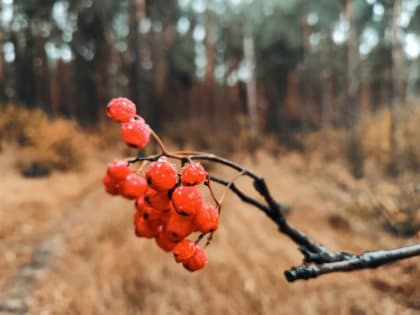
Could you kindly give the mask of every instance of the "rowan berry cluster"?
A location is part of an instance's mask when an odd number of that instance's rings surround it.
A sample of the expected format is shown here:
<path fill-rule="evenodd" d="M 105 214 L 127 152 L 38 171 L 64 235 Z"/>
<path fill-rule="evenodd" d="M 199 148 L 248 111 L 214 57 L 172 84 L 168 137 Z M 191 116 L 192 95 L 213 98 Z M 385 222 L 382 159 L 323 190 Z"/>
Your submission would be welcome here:
<path fill-rule="evenodd" d="M 135 233 L 138 237 L 153 238 L 159 247 L 168 252 L 173 252 L 176 262 L 181 263 L 188 271 L 195 271 L 203 268 L 206 264 L 208 259 L 205 250 L 197 244 L 205 234 L 213 233 L 218 227 L 219 221 L 219 207 L 204 203 L 202 195 L 198 187 L 208 181 L 208 174 L 199 162 L 190 161 L 179 170 L 170 161 L 163 153 L 158 159 L 152 162 L 145 168 L 135 170 L 127 160 L 115 160 L 108 164 L 107 170 L 102 180 L 106 191 L 112 195 L 118 195 L 134 201 L 135 208 L 134 221 Z M 112 99 L 107 108 L 107 114 L 113 120 L 121 124 L 121 135 L 124 142 L 131 147 L 142 148 L 149 142 L 152 130 L 140 116 L 136 115 L 136 107 L 130 100 L 123 98 Z M 195 242 L 188 239 L 195 231 L 201 234 Z"/>

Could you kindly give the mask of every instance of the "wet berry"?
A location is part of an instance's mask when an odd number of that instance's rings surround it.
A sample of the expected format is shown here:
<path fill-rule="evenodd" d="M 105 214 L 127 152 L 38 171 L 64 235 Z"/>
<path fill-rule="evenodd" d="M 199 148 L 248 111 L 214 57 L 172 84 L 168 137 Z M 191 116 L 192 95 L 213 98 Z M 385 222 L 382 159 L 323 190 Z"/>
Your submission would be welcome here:
<path fill-rule="evenodd" d="M 180 214 L 186 216 L 194 216 L 195 214 L 203 205 L 202 197 L 200 192 L 197 188 L 190 186 L 178 186 L 174 191 L 172 195 L 172 200 L 175 210 Z"/>
<path fill-rule="evenodd" d="M 158 246 L 165 251 L 168 252 L 172 251 L 175 246 L 176 246 L 178 242 L 171 237 L 163 230 L 161 230 L 158 234 L 155 239 Z"/>
<path fill-rule="evenodd" d="M 149 126 L 145 122 L 142 118 L 138 117 L 130 120 L 121 124 L 121 130 L 120 128 L 122 138 L 125 143 L 129 146 L 135 148 L 142 149 L 149 142 L 150 138 L 151 131 Z"/>
<path fill-rule="evenodd" d="M 135 201 L 135 207 L 137 210 L 138 211 L 142 211 L 142 210 L 145 205 L 144 196 L 142 196 L 138 197 Z"/>
<path fill-rule="evenodd" d="M 203 268 L 204 268 L 208 261 L 208 258 L 206 253 L 204 249 L 200 247 L 197 247 L 195 252 L 193 256 L 182 264 L 188 270 L 192 272 L 199 270 Z"/>
<path fill-rule="evenodd" d="M 158 210 L 149 206 L 145 205 L 142 210 L 142 212 L 143 218 L 146 220 L 163 222 L 162 221 L 164 213 L 164 212 L 160 210 Z"/>
<path fill-rule="evenodd" d="M 136 212 L 134 216 L 135 228 L 135 234 L 139 237 L 152 238 L 157 236 L 161 228 L 159 222 L 153 221 L 149 221 L 144 219 L 139 212 Z"/>
<path fill-rule="evenodd" d="M 161 192 L 157 191 L 150 187 L 148 187 L 145 193 L 144 199 L 146 204 L 156 209 L 164 211 L 169 210 L 171 206 L 170 204 L 170 200 L 167 192 Z"/>
<path fill-rule="evenodd" d="M 202 163 L 196 162 L 192 162 L 184 167 L 181 174 L 181 183 L 186 186 L 203 184 L 202 183 L 206 180 L 208 174 L 207 173 L 201 164 Z"/>
<path fill-rule="evenodd" d="M 129 199 L 135 199 L 140 197 L 144 195 L 146 191 L 147 187 L 147 183 L 145 179 L 142 177 L 138 175 L 134 174 L 130 174 L 121 182 L 120 187 L 120 194 L 125 197 Z"/>
<path fill-rule="evenodd" d="M 136 107 L 134 103 L 129 100 L 130 99 L 119 97 L 121 98 L 115 98 L 110 101 L 107 106 L 106 110 L 108 117 L 109 117 L 113 120 L 120 123 L 123 122 L 127 122 L 131 120 L 136 114 Z"/>
<path fill-rule="evenodd" d="M 177 180 L 177 171 L 174 165 L 167 160 L 166 158 L 162 157 L 158 161 L 151 163 L 151 164 L 146 173 L 146 178 L 149 185 L 153 188 L 158 191 L 168 191 L 173 188 L 176 184 Z"/>
<path fill-rule="evenodd" d="M 189 240 L 185 239 L 184 239 L 174 247 L 173 251 L 176 262 L 184 262 L 193 257 L 197 248 L 197 245 L 193 242 Z"/>
<path fill-rule="evenodd" d="M 112 178 L 119 181 L 125 179 L 125 177 L 132 173 L 132 171 L 127 161 L 121 160 L 114 160 L 114 161 L 109 164 L 108 163 L 107 171 L 108 175 Z"/>
<path fill-rule="evenodd" d="M 112 195 L 118 195 L 119 193 L 119 182 L 114 179 L 107 174 L 106 172 L 102 179 L 102 183 L 104 184 L 105 190 L 108 193 Z"/>
<path fill-rule="evenodd" d="M 204 205 L 199 211 L 198 210 L 194 219 L 197 230 L 203 233 L 208 233 L 214 231 L 218 228 L 219 222 L 219 213 L 218 209 L 211 205 Z"/>
<path fill-rule="evenodd" d="M 164 230 L 175 240 L 180 241 L 189 235 L 194 231 L 195 227 L 194 222 L 191 217 L 187 217 L 180 215 L 175 211 L 171 211 L 168 220 L 164 226 Z"/>

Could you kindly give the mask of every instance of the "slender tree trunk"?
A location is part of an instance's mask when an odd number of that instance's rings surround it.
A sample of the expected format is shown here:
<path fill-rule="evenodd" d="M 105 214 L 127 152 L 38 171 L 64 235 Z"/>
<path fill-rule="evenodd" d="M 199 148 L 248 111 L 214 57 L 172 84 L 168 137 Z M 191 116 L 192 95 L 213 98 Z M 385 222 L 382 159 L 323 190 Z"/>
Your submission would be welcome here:
<path fill-rule="evenodd" d="M 333 109 L 334 88 L 331 74 L 331 70 L 327 68 L 322 71 L 321 75 L 322 89 L 321 94 L 322 92 L 321 99 L 321 129 L 324 131 L 330 128 L 332 123 Z"/>
<path fill-rule="evenodd" d="M 73 82 L 74 82 L 74 63 L 65 63 L 64 61 L 60 61 L 57 65 L 57 70 L 59 74 L 58 80 L 62 98 L 61 101 L 60 114 L 68 118 L 75 119 L 76 117 L 76 110 L 75 105 L 77 97 Z M 100 102 L 99 110 L 102 111 L 106 104 Z M 100 117 L 105 115 L 99 115 Z"/>
<path fill-rule="evenodd" d="M 214 27 L 214 17 L 212 12 L 208 8 L 205 13 L 205 23 L 206 35 L 204 41 L 205 48 L 206 54 L 206 65 L 204 81 L 203 88 L 203 96 L 202 100 L 205 109 L 203 115 L 205 117 L 210 117 L 217 120 L 219 111 L 215 102 L 215 82 L 214 71 L 215 67 L 214 46 L 214 38 L 212 38 Z"/>
<path fill-rule="evenodd" d="M 301 119 L 299 110 L 300 110 L 301 99 L 299 93 L 299 75 L 297 69 L 293 69 L 288 72 L 287 78 L 287 88 L 285 98 L 284 110 L 281 111 L 284 113 L 284 116 L 288 123 L 288 127 L 295 129 L 296 123 L 300 123 Z"/>
<path fill-rule="evenodd" d="M 250 76 L 246 84 L 247 98 L 248 117 L 250 130 L 251 134 L 251 142 L 256 140 L 254 139 L 258 137 L 259 130 L 258 126 L 257 107 L 257 87 L 255 75 L 255 53 L 254 40 L 252 34 L 248 34 L 246 31 L 243 42 L 244 55 L 246 62 L 247 67 L 249 68 Z"/>
<path fill-rule="evenodd" d="M 60 66 L 59 62 L 54 62 L 54 64 L 51 70 L 51 82 L 49 88 L 50 99 L 49 100 L 49 113 L 53 115 L 55 115 L 58 113 L 58 109 L 62 100 L 62 96 L 61 92 L 63 91 L 60 86 Z"/>
<path fill-rule="evenodd" d="M 345 112 L 347 125 L 350 131 L 350 138 L 348 144 L 348 157 L 350 162 L 352 174 L 357 178 L 360 178 L 364 176 L 364 164 L 360 135 L 357 126 L 359 115 L 359 107 L 357 101 L 359 87 L 359 83 L 357 70 L 358 66 L 358 49 L 357 40 L 355 32 L 352 0 L 344 0 L 344 9 L 346 20 L 348 24 L 348 33 L 346 57 L 347 58 L 346 65 L 347 66 L 345 104 L 346 108 Z"/>
<path fill-rule="evenodd" d="M 34 83 L 36 87 L 36 105 L 41 106 L 44 110 L 48 110 L 50 98 L 49 99 L 50 94 L 49 89 L 50 83 L 48 62 L 48 58 L 45 51 L 44 46 L 44 40 L 38 37 L 35 42 L 37 42 L 33 48 L 35 51 L 35 66 L 34 64 L 35 72 L 35 81 Z"/>
<path fill-rule="evenodd" d="M 398 18 L 400 11 L 400 7 L 401 3 L 400 0 L 392 0 L 391 17 L 391 59 L 390 72 L 391 76 L 389 82 L 390 82 L 389 99 L 388 103 L 391 115 L 391 121 L 389 135 L 390 150 L 389 161 L 389 171 L 391 175 L 396 175 L 399 173 L 398 156 L 398 143 L 396 138 L 397 118 L 397 109 L 401 102 L 402 90 L 402 76 L 401 72 L 402 56 L 401 50 L 399 46 L 398 39 L 399 33 Z"/>
<path fill-rule="evenodd" d="M 96 88 L 97 94 L 98 110 L 97 121 L 104 119 L 106 119 L 104 115 L 101 114 L 104 107 L 107 103 L 111 97 L 110 66 L 112 61 L 111 46 L 112 46 L 110 34 L 112 33 L 111 24 L 107 22 L 107 13 L 102 6 L 98 6 L 97 10 L 98 14 L 98 20 L 102 22 L 101 32 L 102 30 L 101 39 L 98 43 L 98 47 L 97 52 L 95 58 L 95 77 L 94 77 Z"/>
<path fill-rule="evenodd" d="M 18 37 L 16 33 L 13 38 L 16 53 L 15 66 L 16 88 L 16 98 L 26 106 L 31 107 L 35 106 L 36 93 L 35 84 L 34 57 L 33 49 L 28 49 L 28 47 L 34 47 L 35 41 L 32 34 L 30 30 L 27 30 L 25 35 L 27 40 L 25 47 L 20 47 Z"/>
<path fill-rule="evenodd" d="M 145 101 L 142 98 L 142 87 L 141 81 L 142 77 L 141 68 L 141 40 L 139 32 L 139 26 L 141 21 L 145 16 L 145 0 L 130 0 L 129 5 L 130 27 L 130 48 L 133 58 L 133 64 L 131 68 L 130 81 L 130 89 L 131 97 L 135 103 L 139 105 Z M 148 106 L 139 106 L 140 112 L 142 115 L 148 119 L 150 119 L 150 114 Z"/>
<path fill-rule="evenodd" d="M 257 110 L 257 86 L 255 74 L 255 69 L 256 65 L 255 58 L 255 50 L 254 39 L 252 34 L 252 30 L 248 29 L 244 30 L 243 44 L 243 48 L 245 63 L 248 68 L 249 73 L 249 77 L 245 87 L 246 91 L 246 100 L 248 121 L 247 122 L 249 130 L 243 134 L 248 135 L 247 140 L 247 148 L 255 162 L 256 156 L 255 154 L 258 147 L 258 134 L 259 134 Z"/>
<path fill-rule="evenodd" d="M 333 106 L 334 102 L 334 86 L 332 76 L 332 71 L 329 65 L 331 56 L 330 49 L 329 49 L 331 42 L 327 39 L 323 45 L 324 47 L 321 51 L 320 55 L 321 63 L 323 67 L 321 74 L 321 107 L 320 120 L 321 130 L 324 131 L 330 128 L 333 120 L 334 112 Z"/>
<path fill-rule="evenodd" d="M 308 67 L 310 52 L 310 44 L 309 40 L 311 29 L 308 23 L 307 18 L 307 14 L 304 14 L 301 21 L 302 27 L 302 49 L 303 47 L 302 56 L 302 61 L 300 67 L 300 75 L 302 99 L 301 110 L 302 131 L 305 133 L 308 131 L 308 124 L 309 102 L 310 87 L 308 83 L 310 80 L 307 80 L 308 74 Z"/>

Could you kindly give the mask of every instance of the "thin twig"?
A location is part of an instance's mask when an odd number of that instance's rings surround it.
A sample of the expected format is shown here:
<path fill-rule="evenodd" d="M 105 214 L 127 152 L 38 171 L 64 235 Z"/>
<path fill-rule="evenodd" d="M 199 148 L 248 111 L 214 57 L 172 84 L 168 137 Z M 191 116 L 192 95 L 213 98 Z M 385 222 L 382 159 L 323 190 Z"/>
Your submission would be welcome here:
<path fill-rule="evenodd" d="M 216 205 L 217 208 L 220 209 L 221 205 L 219 201 L 216 196 L 211 184 L 211 178 L 208 174 L 207 177 L 207 182 L 205 183 L 207 186 L 209 190 L 211 196 Z"/>
<path fill-rule="evenodd" d="M 230 188 L 238 178 L 240 178 L 243 174 L 244 176 L 244 172 L 240 172 L 232 179 L 228 183 L 226 186 L 225 190 L 223 191 L 222 195 L 217 203 L 219 208 L 219 212 L 220 212 L 220 208 L 225 198 L 227 193 Z"/>
<path fill-rule="evenodd" d="M 229 187 L 232 192 L 238 196 L 240 200 L 253 206 L 261 210 L 268 215 L 269 211 L 270 213 L 270 208 L 257 200 L 247 195 L 239 189 L 237 187 L 234 183 Z M 212 181 L 222 185 L 227 186 L 229 185 L 229 182 L 212 175 L 210 177 Z"/>

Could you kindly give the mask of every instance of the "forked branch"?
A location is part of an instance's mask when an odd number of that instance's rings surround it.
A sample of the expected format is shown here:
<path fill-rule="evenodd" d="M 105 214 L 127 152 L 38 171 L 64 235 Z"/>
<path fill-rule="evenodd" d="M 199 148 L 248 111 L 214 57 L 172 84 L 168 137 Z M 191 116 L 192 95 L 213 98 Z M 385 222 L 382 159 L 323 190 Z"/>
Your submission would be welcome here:
<path fill-rule="evenodd" d="M 160 156 L 165 156 L 185 162 L 193 160 L 197 160 L 208 161 L 228 167 L 248 177 L 252 182 L 254 188 L 264 200 L 260 201 L 250 196 L 241 190 L 233 183 L 215 176 L 210 176 L 211 181 L 227 187 L 242 201 L 255 207 L 267 215 L 277 226 L 280 232 L 285 235 L 298 245 L 298 249 L 304 256 L 302 264 L 284 272 L 286 279 L 291 282 L 298 280 L 315 278 L 324 274 L 336 272 L 345 272 L 362 269 L 374 268 L 400 260 L 416 256 L 420 256 L 420 244 L 416 244 L 395 249 L 370 251 L 358 254 L 343 252 L 335 252 L 323 246 L 295 227 L 287 220 L 286 214 L 289 209 L 289 207 L 277 201 L 272 195 L 264 179 L 253 172 L 231 161 L 212 154 L 201 153 L 195 154 L 189 154 L 192 152 L 178 152 L 173 154 L 165 150 L 162 154 L 145 157 L 138 157 L 128 162 L 135 163 L 141 161 L 156 161 Z"/>

